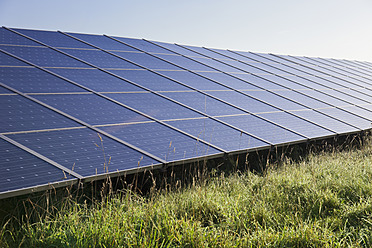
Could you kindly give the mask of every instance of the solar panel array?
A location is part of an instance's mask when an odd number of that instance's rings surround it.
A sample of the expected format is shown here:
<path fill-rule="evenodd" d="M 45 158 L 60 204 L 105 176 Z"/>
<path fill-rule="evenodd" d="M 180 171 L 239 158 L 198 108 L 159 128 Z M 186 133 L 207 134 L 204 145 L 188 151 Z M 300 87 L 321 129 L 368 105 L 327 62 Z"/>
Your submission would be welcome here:
<path fill-rule="evenodd" d="M 371 128 L 372 114 L 372 63 L 355 61 L 288 56 L 203 48 L 143 40 L 108 36 L 18 29 L 11 29 L 3 27 L 0 31 L 0 156 L 0 198 L 50 187 L 72 183 L 78 180 L 90 180 L 108 175 L 117 175 L 135 170 L 233 154 L 345 134 L 355 133 Z"/>

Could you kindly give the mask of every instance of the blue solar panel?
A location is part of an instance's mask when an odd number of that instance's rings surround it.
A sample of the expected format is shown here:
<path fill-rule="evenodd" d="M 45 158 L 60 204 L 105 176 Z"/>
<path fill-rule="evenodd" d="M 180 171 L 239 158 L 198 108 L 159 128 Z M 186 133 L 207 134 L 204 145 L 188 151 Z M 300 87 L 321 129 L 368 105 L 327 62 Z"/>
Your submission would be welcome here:
<path fill-rule="evenodd" d="M 128 170 L 159 163 L 159 162 L 144 155 L 103 135 L 99 135 L 93 131 L 85 128 L 79 129 L 55 131 L 32 133 L 19 134 L 9 135 L 10 138 L 57 162 L 63 166 L 83 176 L 93 176 L 104 173 Z"/>
<path fill-rule="evenodd" d="M 298 83 L 296 80 L 299 77 L 289 76 L 285 77 L 273 75 L 260 75 L 261 78 L 266 79 L 276 84 L 283 86 L 283 88 L 280 88 L 274 87 L 276 89 L 281 89 L 288 88 L 297 90 L 300 89 L 309 89 L 311 86 L 306 85 L 307 87 L 304 86 Z M 267 88 L 269 89 L 274 88 L 272 87 Z"/>
<path fill-rule="evenodd" d="M 142 89 L 114 76 L 97 69 L 68 69 L 54 68 L 50 68 L 49 70 L 61 76 L 90 89 L 99 92 L 134 92 L 143 91 Z M 120 75 L 119 70 L 113 72 Z M 124 70 L 125 73 L 128 70 Z"/>
<path fill-rule="evenodd" d="M 73 92 L 85 92 L 85 90 L 53 75 L 42 70 L 35 68 L 9 67 L 0 67 L 0 82 L 5 84 L 24 93 L 50 93 Z"/>
<path fill-rule="evenodd" d="M 268 65 L 267 65 L 260 63 L 252 63 L 251 66 L 253 66 L 260 70 L 262 70 L 261 75 L 262 73 L 269 74 L 282 75 L 291 74 L 286 71 L 280 70 L 275 67 Z M 253 70 L 249 68 L 251 68 L 250 65 L 246 65 L 247 63 L 246 64 L 240 63 L 239 68 L 241 68 L 249 72 L 253 73 L 255 73 L 250 71 Z"/>
<path fill-rule="evenodd" d="M 35 98 L 77 118 L 92 125 L 112 124 L 119 123 L 129 123 L 147 121 L 147 118 L 121 106 L 117 104 L 96 95 L 90 94 L 65 94 L 61 95 L 36 95 Z"/>
<path fill-rule="evenodd" d="M 179 46 L 175 44 L 164 43 L 162 42 L 150 41 L 153 43 L 161 47 L 165 50 L 165 48 L 173 52 L 169 52 L 169 51 L 167 53 L 170 54 L 176 53 L 181 55 L 188 56 L 197 56 L 195 53 L 195 52 L 185 49 L 184 48 Z M 164 52 L 162 53 L 166 53 L 167 52 Z"/>
<path fill-rule="evenodd" d="M 192 73 L 187 71 L 161 71 L 160 74 L 165 75 L 171 78 L 184 84 L 199 90 L 206 90 L 204 91 L 213 90 L 226 90 L 226 87 L 220 85 L 212 81 L 197 75 L 197 74 Z"/>
<path fill-rule="evenodd" d="M 42 47 L 26 47 L 4 46 L 0 46 L 0 48 L 12 54 L 22 58 L 26 60 L 39 66 L 46 67 L 67 67 L 88 68 L 89 66 L 79 61 L 69 57 L 63 54 L 48 48 Z"/>
<path fill-rule="evenodd" d="M 316 138 L 320 136 L 327 136 L 334 135 L 334 132 L 331 131 L 307 121 L 295 116 L 289 114 L 284 112 L 275 112 L 273 113 L 267 113 L 259 114 L 259 116 L 261 116 L 265 118 L 266 119 L 295 131 L 309 138 Z"/>
<path fill-rule="evenodd" d="M 369 109 L 364 106 L 372 106 L 370 105 L 357 106 L 351 105 L 347 105 L 349 106 L 344 106 L 339 108 L 347 111 L 351 113 L 353 113 L 366 119 L 372 119 L 372 110 L 367 110 Z M 370 126 L 372 122 L 371 120 L 370 124 Z"/>
<path fill-rule="evenodd" d="M 124 44 L 114 40 L 108 37 L 99 35 L 82 34 L 74 33 L 67 33 L 70 35 L 86 42 L 93 45 L 105 50 L 129 51 L 138 51 Z"/>
<path fill-rule="evenodd" d="M 168 50 L 158 46 L 150 43 L 150 42 L 144 40 L 128 38 L 118 37 L 112 37 L 122 42 L 138 49 L 145 52 L 152 53 L 175 54 L 174 53 Z M 139 50 L 134 50 L 137 51 Z"/>
<path fill-rule="evenodd" d="M 279 69 L 280 70 L 282 70 L 282 72 L 280 72 L 278 71 L 278 74 L 283 75 L 291 74 L 296 75 L 305 75 L 307 74 L 297 69 L 293 68 L 289 65 L 276 63 L 267 63 L 271 66 Z"/>
<path fill-rule="evenodd" d="M 311 98 L 307 96 L 291 90 L 288 90 L 284 91 L 278 91 L 276 92 L 277 94 L 292 100 L 296 102 L 301 103 L 307 107 L 310 108 L 314 109 L 323 108 L 329 107 L 329 105 L 322 102 L 316 99 Z"/>
<path fill-rule="evenodd" d="M 154 57 L 154 56 L 143 53 L 136 53 L 126 52 L 115 51 L 111 52 L 121 57 L 133 62 L 137 64 L 145 67 L 149 69 L 158 70 L 179 70 L 180 68 L 162 60 Z"/>
<path fill-rule="evenodd" d="M 367 90 L 368 94 L 372 94 L 371 93 L 372 82 L 365 79 L 361 81 L 362 80 L 357 80 L 356 78 L 350 77 L 344 78 L 346 77 L 340 77 L 336 78 L 332 77 L 331 80 L 336 83 L 350 85 L 351 89 L 353 87 L 366 87 L 366 92 Z"/>
<path fill-rule="evenodd" d="M 360 131 L 358 129 L 352 126 L 320 113 L 316 112 L 313 110 L 303 110 L 301 111 L 293 111 L 294 114 L 303 118 L 311 121 L 312 122 L 327 128 L 339 134 L 341 134 Z"/>
<path fill-rule="evenodd" d="M 278 85 L 261 78 L 264 75 L 257 76 L 249 74 L 231 74 L 234 76 L 240 79 L 248 82 L 258 87 L 259 87 L 270 90 L 279 89 L 286 89 L 283 87 Z"/>
<path fill-rule="evenodd" d="M 356 97 L 366 102 L 371 103 L 372 103 L 372 97 L 367 90 L 363 90 L 359 89 L 356 90 L 352 89 L 343 89 L 342 92 L 351 96 Z"/>
<path fill-rule="evenodd" d="M 295 82 L 295 85 L 299 85 L 297 88 L 297 86 L 293 89 L 309 89 L 309 88 L 313 89 L 317 89 L 321 90 L 328 89 L 332 86 L 331 85 L 335 88 L 338 86 L 327 81 L 322 79 L 318 80 L 320 78 L 318 78 L 314 76 L 304 76 L 298 77 L 300 76 L 293 76 L 285 75 L 280 77 L 282 77 L 282 78 Z M 301 88 L 300 84 L 304 86 Z M 322 81 L 322 83 L 318 82 L 321 81 Z M 262 77 L 266 77 L 268 76 L 264 76 Z"/>
<path fill-rule="evenodd" d="M 304 140 L 305 138 L 290 131 L 282 128 L 252 115 L 243 115 L 241 116 L 237 116 L 219 117 L 219 119 L 241 129 L 245 130 L 249 130 L 250 133 L 258 137 L 268 141 L 273 144 L 278 143 L 287 143 Z"/>
<path fill-rule="evenodd" d="M 198 92 L 168 92 L 162 94 L 184 104 L 200 111 L 207 114 L 212 116 L 229 115 L 240 114 L 244 114 L 245 112 L 233 107 L 226 104 L 213 98 Z"/>
<path fill-rule="evenodd" d="M 0 98 L 0 110 L 2 117 L 0 120 L 0 133 L 7 132 L 25 131 L 47 129 L 54 128 L 76 127 L 80 125 L 75 122 L 70 120 L 32 101 L 20 96 L 6 95 L 2 95 Z"/>
<path fill-rule="evenodd" d="M 208 78 L 215 81 L 220 82 L 220 83 L 232 88 L 240 90 L 257 90 L 261 88 L 259 88 L 244 81 L 236 78 L 231 75 L 225 74 L 226 73 L 214 72 L 198 72 L 198 74 Z"/>
<path fill-rule="evenodd" d="M 136 109 L 148 115 L 161 120 L 177 119 L 190 118 L 194 118 L 201 117 L 201 115 L 193 111 L 161 97 L 151 93 L 127 93 L 119 94 L 115 93 L 113 94 L 106 94 L 107 96 L 120 102 Z"/>
<path fill-rule="evenodd" d="M 32 166 L 40 163 L 42 173 L 50 172 L 50 179 L 43 174 L 41 184 L 58 182 L 62 180 L 57 177 L 63 166 L 81 174 L 84 180 L 92 180 L 98 175 L 129 170 L 144 166 L 157 165 L 169 162 L 183 163 L 189 159 L 198 160 L 206 157 L 220 157 L 227 153 L 240 153 L 252 149 L 265 149 L 269 145 L 278 146 L 367 130 L 371 129 L 372 115 L 372 64 L 367 62 L 324 59 L 211 49 L 126 38 L 81 34 L 17 29 L 13 31 L 0 27 L 0 88 L 0 133 L 22 144 L 27 152 L 5 142 L 0 142 L 0 150 L 12 146 L 11 157 L 18 157 L 12 166 L 0 158 L 0 173 L 11 179 L 11 185 L 0 175 L 0 186 L 6 190 L 18 189 L 38 185 Z M 18 170 L 23 181 L 15 174 L 1 173 L 6 168 L 17 168 L 22 165 L 25 170 Z M 26 149 L 32 149 L 46 157 L 46 162 L 36 154 Z M 26 153 L 30 160 L 20 160 L 21 153 Z M 19 188 L 13 188 L 16 180 L 22 181 Z M 103 147 L 96 131 L 102 132 Z M 105 137 L 104 130 L 111 134 Z M 0 188 L 0 199 L 4 192 Z M 26 38 L 17 31 L 31 38 Z"/>
<path fill-rule="evenodd" d="M 336 108 L 323 108 L 325 109 L 321 109 L 318 111 L 326 114 L 332 117 L 343 121 L 358 128 L 362 130 L 371 128 L 372 114 L 370 116 L 369 120 L 368 120 L 347 112 Z"/>
<path fill-rule="evenodd" d="M 194 56 L 204 56 L 212 58 L 220 59 L 224 60 L 229 59 L 228 57 L 224 56 L 209 50 L 205 48 L 192 46 L 188 46 L 182 45 L 182 47 L 187 48 L 195 52 L 196 52 Z M 190 54 L 189 56 L 191 56 Z"/>
<path fill-rule="evenodd" d="M 64 52 L 75 57 L 84 61 L 90 63 L 95 66 L 103 68 L 134 69 L 141 69 L 141 68 L 131 63 L 99 50 L 89 50 L 67 49 L 60 49 Z"/>
<path fill-rule="evenodd" d="M 294 110 L 305 109 L 307 108 L 294 102 L 290 100 L 286 99 L 281 96 L 284 91 L 278 91 L 277 93 L 278 95 L 272 93 L 267 91 L 254 91 L 246 92 L 247 95 L 251 96 L 270 104 L 275 106 L 284 110 Z"/>
<path fill-rule="evenodd" d="M 257 61 L 245 57 L 234 52 L 226 50 L 218 49 L 212 49 L 208 48 L 218 53 L 228 57 L 232 59 L 236 59 L 236 60 L 253 63 Z"/>
<path fill-rule="evenodd" d="M 20 60 L 13 57 L 2 52 L 0 52 L 0 66 L 29 66 L 29 65 L 21 61 Z M 0 49 L 2 49 L 6 48 L 5 46 L 1 46 L 0 44 Z"/>
<path fill-rule="evenodd" d="M 73 177 L 59 169 L 35 156 L 1 139 L 0 140 L 0 194 L 6 192 L 6 191 L 17 190 L 24 188 L 38 186 L 44 184 L 53 183 L 69 179 L 73 179 Z"/>
<path fill-rule="evenodd" d="M 236 151 L 244 149 L 248 149 L 257 148 L 269 145 L 269 144 L 262 141 L 239 131 L 231 128 L 225 125 L 213 120 L 206 118 L 201 119 L 181 120 L 175 121 L 171 121 L 167 123 L 178 128 L 201 139 L 219 147 L 227 151 Z"/>
<path fill-rule="evenodd" d="M 209 92 L 209 94 L 232 104 L 239 107 L 244 109 L 252 113 L 256 113 L 269 112 L 278 111 L 278 109 L 270 106 L 266 104 L 242 94 L 234 91 L 217 91 L 215 92 Z"/>
<path fill-rule="evenodd" d="M 235 65 L 231 63 L 235 61 L 230 61 L 231 66 L 209 58 L 199 57 L 193 57 L 192 59 L 206 65 L 211 67 L 219 71 L 230 73 L 239 73 L 243 72 L 243 71 L 234 67 Z"/>
<path fill-rule="evenodd" d="M 270 72 L 263 70 L 262 70 L 259 68 L 257 68 L 257 64 L 256 63 L 248 64 L 244 64 L 238 61 L 232 61 L 230 64 L 241 69 L 240 73 L 247 73 L 261 75 L 270 74 Z"/>
<path fill-rule="evenodd" d="M 5 88 L 0 86 L 0 94 L 12 94 L 15 93 Z"/>
<path fill-rule="evenodd" d="M 27 36 L 32 38 L 45 44 L 54 47 L 75 48 L 83 48 L 87 49 L 92 48 L 92 47 L 76 40 L 58 32 L 45 31 L 33 30 L 17 29 L 13 29 L 16 31 Z"/>
<path fill-rule="evenodd" d="M 190 90 L 190 89 L 163 76 L 157 74 L 153 72 L 146 70 L 111 70 L 111 72 L 117 75 L 147 88 L 156 91 L 181 91 Z"/>
<path fill-rule="evenodd" d="M 337 91 L 333 90 L 322 90 L 321 92 L 312 90 L 301 90 L 300 92 L 325 102 L 332 105 L 337 106 L 341 106 L 346 105 L 351 103 L 356 104 L 365 104 L 366 102 L 359 100 L 354 97 L 346 95 L 342 92 Z"/>
<path fill-rule="evenodd" d="M 21 36 L 3 28 L 0 28 L 0 44 L 16 45 L 35 46 L 42 46 L 42 45 L 27 38 Z"/>
<path fill-rule="evenodd" d="M 178 66 L 183 67 L 178 69 L 180 69 L 184 68 L 192 71 L 215 71 L 215 69 L 213 69 L 202 64 L 192 60 L 192 59 L 181 56 L 176 55 L 158 54 L 156 56 L 165 60 Z"/>
<path fill-rule="evenodd" d="M 185 135 L 160 124 L 155 122 L 150 123 L 146 123 L 130 125 L 125 125 L 106 127 L 102 127 L 101 129 L 142 149 L 163 159 L 168 162 L 210 155 L 221 153 L 219 151 Z"/>

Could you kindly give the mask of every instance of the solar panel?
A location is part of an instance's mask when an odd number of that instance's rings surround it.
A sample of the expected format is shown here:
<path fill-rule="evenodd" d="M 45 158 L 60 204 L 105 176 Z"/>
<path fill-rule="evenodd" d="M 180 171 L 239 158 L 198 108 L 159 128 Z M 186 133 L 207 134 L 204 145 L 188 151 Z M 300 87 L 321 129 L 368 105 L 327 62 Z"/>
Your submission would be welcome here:
<path fill-rule="evenodd" d="M 0 34 L 0 198 L 13 196 L 44 189 L 71 184 L 80 180 L 88 181 L 132 172 L 264 149 L 274 146 L 282 146 L 344 134 L 350 134 L 370 129 L 372 120 L 372 65 L 367 62 L 301 57 L 214 49 L 111 36 L 7 28 L 2 27 Z"/>
<path fill-rule="evenodd" d="M 25 93 L 53 93 L 76 92 L 86 92 L 85 90 L 70 83 L 60 78 L 37 68 L 32 67 L 28 68 L 10 67 L 0 67 L 0 78 L 1 82 L 15 89 Z"/>

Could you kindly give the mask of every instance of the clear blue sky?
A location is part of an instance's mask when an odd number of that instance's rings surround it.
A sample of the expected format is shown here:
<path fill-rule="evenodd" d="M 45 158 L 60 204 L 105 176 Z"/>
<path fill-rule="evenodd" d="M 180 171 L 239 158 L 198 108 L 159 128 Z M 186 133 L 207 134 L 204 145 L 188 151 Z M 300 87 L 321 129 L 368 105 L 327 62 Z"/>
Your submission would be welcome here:
<path fill-rule="evenodd" d="M 258 0 L 254 1 L 232 0 L 188 0 L 184 1 L 176 0 L 61 0 L 0 0 L 0 24 L 7 27 L 65 31 L 72 32 L 113 35 L 117 36 L 139 38 L 182 44 L 227 49 L 257 52 L 351 59 L 368 61 L 372 62 L 372 0 Z"/>

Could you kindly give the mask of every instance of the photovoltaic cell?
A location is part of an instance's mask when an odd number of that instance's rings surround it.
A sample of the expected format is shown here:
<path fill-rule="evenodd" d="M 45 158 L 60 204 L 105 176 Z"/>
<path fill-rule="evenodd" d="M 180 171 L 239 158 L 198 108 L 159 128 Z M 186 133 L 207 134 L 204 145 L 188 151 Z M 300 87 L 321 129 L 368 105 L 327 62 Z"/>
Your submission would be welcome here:
<path fill-rule="evenodd" d="M 147 88 L 156 91 L 181 91 L 190 90 L 190 89 L 163 76 L 157 74 L 153 72 L 146 70 L 111 70 L 111 72 L 117 75 Z"/>
<path fill-rule="evenodd" d="M 42 70 L 35 68 L 13 67 L 0 67 L 0 81 L 5 84 L 11 87 L 24 93 L 51 93 L 74 92 L 87 92 L 81 88 L 74 85 L 64 80 Z"/>
<path fill-rule="evenodd" d="M 244 114 L 245 112 L 233 107 L 226 104 L 213 98 L 198 92 L 167 92 L 162 94 L 184 104 L 200 111 L 207 114 L 212 116 L 229 115 L 240 114 Z"/>
<path fill-rule="evenodd" d="M 315 109 L 322 108 L 326 108 L 331 106 L 327 104 L 318 100 L 299 93 L 291 90 L 286 90 L 288 91 L 278 91 L 276 92 L 277 94 L 292 100 L 298 103 L 300 103 L 304 105 L 309 108 Z"/>
<path fill-rule="evenodd" d="M 232 88 L 240 90 L 259 90 L 261 89 L 257 87 L 242 80 L 235 78 L 234 76 L 223 73 L 217 72 L 198 72 L 198 74 L 210 79 L 218 82 Z"/>
<path fill-rule="evenodd" d="M 253 63 L 258 61 L 254 60 L 245 57 L 235 52 L 234 52 L 227 50 L 217 49 L 213 49 L 207 48 L 216 52 L 232 59 L 234 59 L 240 61 L 248 62 Z"/>
<path fill-rule="evenodd" d="M 136 109 L 148 115 L 161 120 L 178 119 L 191 118 L 195 118 L 202 117 L 201 115 L 189 109 L 179 105 L 173 102 L 151 93 L 124 93 L 122 94 L 114 93 L 105 95 L 109 97 L 120 102 Z"/>
<path fill-rule="evenodd" d="M 66 94 L 62 95 L 36 95 L 35 98 L 68 114 L 92 125 L 112 124 L 119 123 L 128 123 L 148 121 L 149 119 L 108 100 L 93 94 Z"/>
<path fill-rule="evenodd" d="M 248 62 L 243 63 L 238 61 L 232 61 L 228 63 L 240 69 L 241 71 L 239 72 L 243 73 L 247 73 L 261 75 L 271 74 L 272 73 L 266 70 L 263 70 L 257 67 L 259 65 L 256 63 L 252 63 L 248 64 Z"/>
<path fill-rule="evenodd" d="M 352 126 L 339 121 L 333 118 L 327 116 L 323 114 L 317 112 L 313 110 L 303 110 L 299 111 L 293 111 L 294 114 L 303 118 L 311 121 L 312 122 L 327 128 L 340 134 L 355 132 L 359 131 L 358 129 Z"/>
<path fill-rule="evenodd" d="M 14 32 L 8 30 L 4 28 L 0 28 L 0 44 L 12 45 L 16 45 L 35 46 L 43 46 L 38 43 L 26 38 L 14 33 Z"/>
<path fill-rule="evenodd" d="M 141 68 L 131 63 L 99 50 L 88 50 L 68 49 L 61 49 L 61 51 L 66 52 L 66 53 L 100 68 L 104 68 L 137 69 L 141 69 Z"/>
<path fill-rule="evenodd" d="M 241 129 L 245 130 L 249 130 L 251 134 L 268 141 L 273 144 L 278 143 L 286 143 L 300 141 L 305 139 L 305 138 L 292 132 L 275 125 L 271 123 L 254 116 L 250 115 L 245 115 L 241 116 L 237 116 L 219 117 L 219 119 Z M 270 129 L 270 132 L 266 131 Z"/>
<path fill-rule="evenodd" d="M 361 94 L 360 92 L 356 92 L 355 90 L 351 89 L 343 89 L 343 93 L 349 94 L 349 95 L 357 97 L 360 99 L 364 100 L 365 102 L 372 103 L 372 96 L 368 94 L 369 95 L 365 94 Z M 362 92 L 368 93 L 364 89 Z"/>
<path fill-rule="evenodd" d="M 197 137 L 200 139 L 208 142 L 222 148 L 223 149 L 230 152 L 245 149 L 249 149 L 256 148 L 269 145 L 269 144 L 262 141 L 239 131 L 231 128 L 227 126 L 216 121 L 207 118 L 201 119 L 181 120 L 175 121 L 171 121 L 167 123 Z"/>
<path fill-rule="evenodd" d="M 300 84 L 295 80 L 299 77 L 290 76 L 286 76 L 268 75 L 260 75 L 260 77 L 269 81 L 272 83 L 278 84 L 279 85 L 283 87 L 281 88 L 275 88 L 278 89 L 291 89 L 295 90 L 302 89 L 309 89 L 310 86 L 306 85 L 306 86 Z M 268 88 L 269 89 L 273 87 Z"/>
<path fill-rule="evenodd" d="M 192 46 L 188 46 L 182 45 L 182 47 L 189 49 L 195 52 L 195 56 L 204 56 L 212 58 L 220 59 L 224 60 L 228 60 L 229 58 L 225 56 L 219 54 L 205 48 Z M 189 56 L 191 56 L 190 54 Z"/>
<path fill-rule="evenodd" d="M 326 108 L 324 109 L 320 109 L 319 111 L 337 119 L 341 120 L 362 130 L 371 128 L 371 117 L 369 121 L 358 116 L 336 108 Z"/>
<path fill-rule="evenodd" d="M 256 113 L 269 112 L 278 111 L 278 109 L 270 106 L 258 100 L 251 98 L 250 97 L 234 91 L 217 91 L 215 92 L 209 92 L 212 96 L 216 97 L 248 111 L 251 113 Z"/>
<path fill-rule="evenodd" d="M 45 44 L 54 47 L 75 48 L 83 48 L 87 49 L 92 48 L 92 47 L 76 40 L 58 32 L 44 31 L 34 30 L 16 29 L 12 29 L 20 33 L 32 38 Z"/>
<path fill-rule="evenodd" d="M 12 190 L 19 190 L 23 188 L 33 187 L 45 184 L 58 182 L 74 178 L 61 170 L 31 154 L 2 139 L 0 139 L 0 194 Z"/>
<path fill-rule="evenodd" d="M 170 50 L 171 52 L 168 51 L 167 54 L 178 54 L 186 56 L 197 56 L 195 53 L 195 52 L 185 49 L 182 47 L 175 44 L 164 43 L 162 42 L 150 41 L 153 43 L 163 48 Z M 167 53 L 165 52 L 164 52 L 162 53 Z"/>
<path fill-rule="evenodd" d="M 344 106 L 339 108 L 347 111 L 351 113 L 353 113 L 366 119 L 372 119 L 372 110 L 367 110 L 369 109 L 364 106 L 372 106 L 370 105 L 357 106 L 351 105 L 347 105 L 349 106 Z M 371 125 L 372 121 L 370 121 L 370 125 Z"/>
<path fill-rule="evenodd" d="M 248 95 L 256 98 L 267 103 L 282 109 L 285 110 L 294 110 L 305 109 L 307 108 L 303 106 L 285 98 L 281 96 L 284 91 L 277 92 L 278 95 L 274 94 L 270 92 L 261 90 L 262 91 L 256 91 L 244 92 Z"/>
<path fill-rule="evenodd" d="M 29 66 L 29 64 L 27 64 L 13 57 L 2 52 L 0 52 L 0 66 Z M 2 49 L 7 48 L 4 46 L 0 45 L 0 49 Z"/>
<path fill-rule="evenodd" d="M 49 70 L 61 76 L 90 89 L 99 92 L 136 92 L 143 91 L 142 89 L 127 82 L 126 81 L 116 77 L 97 69 L 91 68 L 93 69 L 68 69 L 54 68 L 50 68 Z M 117 70 L 112 72 L 120 75 Z"/>
<path fill-rule="evenodd" d="M 145 123 L 129 125 L 111 126 L 100 128 L 104 131 L 130 143 L 168 162 L 200 157 L 215 154 L 221 153 L 221 152 L 197 140 L 155 122 L 151 123 Z"/>
<path fill-rule="evenodd" d="M 107 50 L 126 51 L 137 52 L 137 50 L 130 47 L 124 44 L 114 40 L 108 37 L 100 35 L 81 34 L 77 33 L 67 33 L 70 35 L 84 41 L 89 43 L 102 49 Z"/>
<path fill-rule="evenodd" d="M 163 70 L 179 70 L 180 68 L 148 54 L 142 53 L 134 53 L 126 52 L 114 51 L 111 53 L 113 53 L 119 56 L 137 64 L 145 67 L 149 69 L 156 70 L 160 69 Z"/>
<path fill-rule="evenodd" d="M 262 78 L 263 75 L 258 76 L 250 74 L 230 74 L 240 79 L 250 83 L 260 88 L 271 90 L 278 89 L 285 89 L 285 88 L 281 86 L 271 82 Z"/>
<path fill-rule="evenodd" d="M 158 161 L 152 159 L 134 150 L 103 135 L 99 135 L 90 129 L 85 128 L 83 129 L 65 130 L 34 133 L 30 133 L 9 135 L 10 138 L 57 162 L 63 166 L 83 176 L 88 177 L 110 172 L 114 172 L 137 168 L 154 164 L 158 164 Z"/>
<path fill-rule="evenodd" d="M 312 123 L 295 116 L 288 114 L 290 113 L 280 112 L 275 112 L 273 113 L 267 113 L 259 114 L 259 116 L 263 117 L 266 119 L 283 126 L 287 127 L 291 130 L 293 130 L 309 138 L 316 138 L 320 136 L 324 136 L 324 137 L 332 135 L 336 134 L 335 133 L 322 127 L 316 125 Z"/>
<path fill-rule="evenodd" d="M 283 75 L 285 76 L 280 76 L 287 81 L 291 81 L 293 85 L 299 85 L 292 88 L 297 89 L 315 89 L 322 90 L 331 88 L 328 86 L 330 85 L 322 84 L 321 84 L 317 82 L 317 78 L 313 76 L 304 76 L 298 77 L 300 76 L 295 76 Z M 336 87 L 337 89 L 337 85 L 333 85 L 335 89 Z M 265 77 L 267 76 L 262 76 Z"/>
<path fill-rule="evenodd" d="M 0 98 L 0 112 L 2 113 L 2 117 L 0 120 L 0 133 L 9 132 L 26 131 L 46 129 L 57 128 L 75 127 L 80 125 L 73 121 L 28 99 L 17 95 L 2 95 Z"/>
<path fill-rule="evenodd" d="M 187 69 L 193 71 L 214 71 L 216 70 L 209 67 L 195 61 L 189 58 L 177 55 L 159 54 L 158 53 L 157 57 L 161 58 L 173 64 L 182 67 L 178 69 Z"/>
<path fill-rule="evenodd" d="M 174 53 L 170 51 L 158 46 L 151 43 L 147 41 L 139 39 L 126 38 L 120 37 L 112 37 L 124 43 L 136 48 L 135 52 L 136 51 L 142 51 L 150 53 L 157 53 L 170 54 L 174 54 Z"/>
<path fill-rule="evenodd" d="M 46 67 L 63 67 L 88 68 L 89 66 L 79 61 L 69 57 L 63 54 L 49 48 L 41 47 L 26 47 L 4 46 L 0 46 L 0 48 L 12 54 L 22 58 L 26 60 L 39 66 Z M 17 64 L 10 64 L 13 65 L 19 65 Z"/>
<path fill-rule="evenodd" d="M 230 73 L 230 72 L 234 73 L 235 72 L 239 73 L 243 71 L 242 70 L 232 67 L 234 66 L 227 65 L 218 61 L 209 58 L 199 57 L 192 57 L 192 59 L 196 61 L 211 67 L 219 71 Z M 232 64 L 231 62 L 230 64 Z"/>
<path fill-rule="evenodd" d="M 355 100 L 358 100 L 354 98 L 333 90 L 323 90 L 319 92 L 320 91 L 310 90 L 300 90 L 300 92 L 308 96 L 318 99 L 327 103 L 334 106 L 343 106 L 351 103 L 355 103 L 354 99 Z M 340 97 L 342 98 L 337 98 L 337 93 L 342 96 Z M 360 103 L 365 104 L 365 103 L 361 101 L 357 101 Z M 352 101 L 350 103 L 349 99 L 350 100 Z"/>
<path fill-rule="evenodd" d="M 12 94 L 15 93 L 1 86 L 0 87 L 0 94 Z"/>
<path fill-rule="evenodd" d="M 160 74 L 167 76 L 171 78 L 184 84 L 199 90 L 226 90 L 226 87 L 222 86 L 219 84 L 191 72 L 185 71 L 161 71 Z"/>

